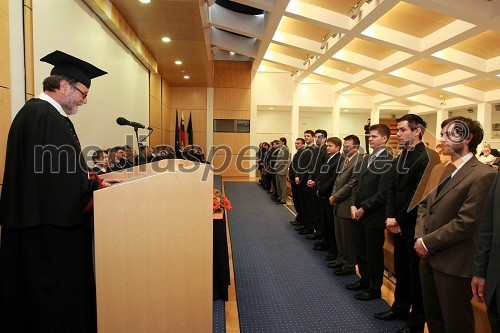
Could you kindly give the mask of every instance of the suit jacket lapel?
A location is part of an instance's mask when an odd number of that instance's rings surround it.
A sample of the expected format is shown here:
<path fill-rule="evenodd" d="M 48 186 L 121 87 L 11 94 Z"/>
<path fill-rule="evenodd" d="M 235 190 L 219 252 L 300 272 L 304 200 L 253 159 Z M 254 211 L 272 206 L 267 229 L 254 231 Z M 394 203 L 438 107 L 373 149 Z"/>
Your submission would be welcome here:
<path fill-rule="evenodd" d="M 441 190 L 439 194 L 435 194 L 435 199 L 434 204 L 438 201 L 447 193 L 454 187 L 459 183 L 469 174 L 470 174 L 477 165 L 474 161 L 474 157 L 473 157 L 463 165 L 449 181 Z"/>

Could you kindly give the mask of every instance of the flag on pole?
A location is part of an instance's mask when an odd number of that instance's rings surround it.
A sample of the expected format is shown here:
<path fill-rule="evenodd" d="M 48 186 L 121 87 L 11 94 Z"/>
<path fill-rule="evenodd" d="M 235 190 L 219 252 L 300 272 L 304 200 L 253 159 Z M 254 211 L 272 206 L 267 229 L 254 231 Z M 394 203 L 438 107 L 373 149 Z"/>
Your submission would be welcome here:
<path fill-rule="evenodd" d="M 179 127 L 178 116 L 178 112 L 176 108 L 176 115 L 175 132 L 175 140 L 174 138 L 175 144 L 175 151 L 177 152 L 180 148 L 180 138 Z"/>
<path fill-rule="evenodd" d="M 187 129 L 188 139 L 188 143 L 189 145 L 193 145 L 194 143 L 193 133 L 192 122 L 191 114 L 190 112 L 188 123 Z"/>
<path fill-rule="evenodd" d="M 184 121 L 184 116 L 182 111 L 181 116 L 181 118 L 179 128 L 179 140 L 181 145 L 184 146 L 185 146 L 186 140 L 185 134 Z"/>

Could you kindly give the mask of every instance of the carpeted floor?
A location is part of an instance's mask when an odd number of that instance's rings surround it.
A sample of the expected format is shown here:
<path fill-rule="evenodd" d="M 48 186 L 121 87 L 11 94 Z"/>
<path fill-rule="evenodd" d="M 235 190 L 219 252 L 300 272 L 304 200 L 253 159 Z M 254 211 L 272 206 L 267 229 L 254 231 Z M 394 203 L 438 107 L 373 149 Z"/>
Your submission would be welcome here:
<path fill-rule="evenodd" d="M 229 221 L 241 333 L 280 332 L 286 333 L 295 332 L 371 332 L 394 332 L 404 326 L 404 322 L 384 322 L 373 318 L 373 313 L 387 310 L 388 306 L 383 300 L 364 302 L 353 299 L 354 292 L 345 289 L 344 285 L 355 281 L 357 276 L 336 277 L 323 259 L 326 253 L 312 250 L 313 242 L 297 234 L 289 222 L 293 217 L 285 206 L 273 204 L 267 193 L 251 182 L 225 182 L 226 195 L 232 200 L 233 210 L 229 212 Z"/>

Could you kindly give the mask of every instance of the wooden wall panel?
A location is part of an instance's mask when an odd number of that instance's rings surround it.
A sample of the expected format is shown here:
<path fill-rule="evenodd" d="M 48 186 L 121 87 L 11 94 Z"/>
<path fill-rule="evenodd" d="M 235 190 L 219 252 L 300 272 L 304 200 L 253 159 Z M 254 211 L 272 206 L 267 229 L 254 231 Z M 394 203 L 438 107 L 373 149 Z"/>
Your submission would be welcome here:
<path fill-rule="evenodd" d="M 243 150 L 243 148 L 248 146 L 250 139 L 250 133 L 218 133 L 214 133 L 213 141 L 215 146 L 220 145 L 225 145 L 231 147 L 232 154 L 240 154 Z"/>
<path fill-rule="evenodd" d="M 150 147 L 152 147 L 158 145 L 162 143 L 161 138 L 161 129 L 156 127 L 151 127 L 153 128 L 153 132 L 151 134 L 149 138 L 149 143 Z"/>
<path fill-rule="evenodd" d="M 250 63 L 244 62 L 238 62 L 216 61 L 214 65 L 214 119 L 250 119 L 251 91 L 251 67 Z M 243 157 L 243 148 L 248 146 L 250 142 L 250 135 L 246 133 L 214 133 L 213 142 L 214 146 L 221 145 L 226 145 L 230 147 L 232 154 L 228 156 L 218 153 L 214 158 L 214 162 L 217 168 L 226 160 L 230 163 L 225 170 L 220 170 L 215 172 L 224 176 L 248 176 L 250 172 L 248 167 L 254 163 L 247 160 L 242 164 L 247 166 L 244 171 L 236 165 L 237 159 Z M 244 157 L 249 157 L 254 153 L 246 152 Z"/>
<path fill-rule="evenodd" d="M 0 47 L 2 51 L 0 53 L 0 189 L 3 182 L 3 177 L 5 164 L 6 150 L 6 144 L 12 116 L 11 115 L 11 88 L 10 61 L 10 48 L 9 25 L 9 1 L 0 1 Z"/>
<path fill-rule="evenodd" d="M 207 91 L 206 87 L 171 87 L 170 90 L 171 95 L 168 107 L 180 109 L 200 109 L 207 110 Z"/>
<path fill-rule="evenodd" d="M 251 84 L 251 62 L 242 62 L 220 61 L 215 61 L 214 64 L 215 71 L 214 80 L 214 88 L 222 88 L 226 87 L 235 88 L 250 88 Z"/>
<path fill-rule="evenodd" d="M 214 114 L 216 110 L 237 110 L 239 111 L 250 110 L 251 93 L 251 89 L 231 88 L 214 88 Z M 215 113 L 213 117 L 216 117 Z"/>
<path fill-rule="evenodd" d="M 246 120 L 250 120 L 250 111 L 248 110 L 243 111 L 225 110 L 214 110 L 214 119 L 235 119 Z"/>
<path fill-rule="evenodd" d="M 31 6 L 24 6 L 24 37 L 25 57 L 26 79 L 25 83 L 26 89 L 27 100 L 35 96 L 34 69 L 34 63 L 33 30 L 33 18 Z"/>
<path fill-rule="evenodd" d="M 159 74 L 150 72 L 150 95 L 154 97 L 158 100 L 160 101 L 162 92 L 161 88 L 161 84 L 162 80 L 160 75 Z"/>
<path fill-rule="evenodd" d="M 156 99 L 154 96 L 150 95 L 150 103 L 149 101 L 150 106 L 149 125 L 152 127 L 161 128 L 162 121 L 161 120 L 162 116 L 161 111 L 161 104 L 160 100 Z"/>
<path fill-rule="evenodd" d="M 251 171 L 251 167 L 254 163 L 253 159 L 249 157 L 243 157 L 239 155 L 228 155 L 230 156 L 216 154 L 214 157 L 213 162 L 214 174 L 232 177 L 241 176 L 248 177 L 249 173 L 254 173 L 255 170 Z"/>
<path fill-rule="evenodd" d="M 0 87 L 0 186 L 3 182 L 3 177 L 5 164 L 6 150 L 6 145 L 8 133 L 10 127 L 11 121 L 11 90 L 7 88 Z M 6 68 L 10 68 L 10 64 L 9 66 Z"/>
<path fill-rule="evenodd" d="M 10 55 L 9 48 L 10 50 L 9 41 L 9 1 L 0 1 L 0 43 L 2 50 L 0 53 L 0 87 L 10 87 L 11 83 L 10 74 Z"/>

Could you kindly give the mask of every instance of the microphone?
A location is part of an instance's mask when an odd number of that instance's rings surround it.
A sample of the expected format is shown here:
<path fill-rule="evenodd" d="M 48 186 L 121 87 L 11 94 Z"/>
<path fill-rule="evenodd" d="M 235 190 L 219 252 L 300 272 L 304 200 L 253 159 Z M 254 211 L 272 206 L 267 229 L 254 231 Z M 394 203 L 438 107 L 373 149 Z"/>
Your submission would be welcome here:
<path fill-rule="evenodd" d="M 122 117 L 118 117 L 116 120 L 117 124 L 121 125 L 122 126 L 130 126 L 136 128 L 145 128 L 149 130 L 153 130 L 152 129 L 151 127 L 146 127 L 145 125 L 135 122 L 130 121 Z"/>

